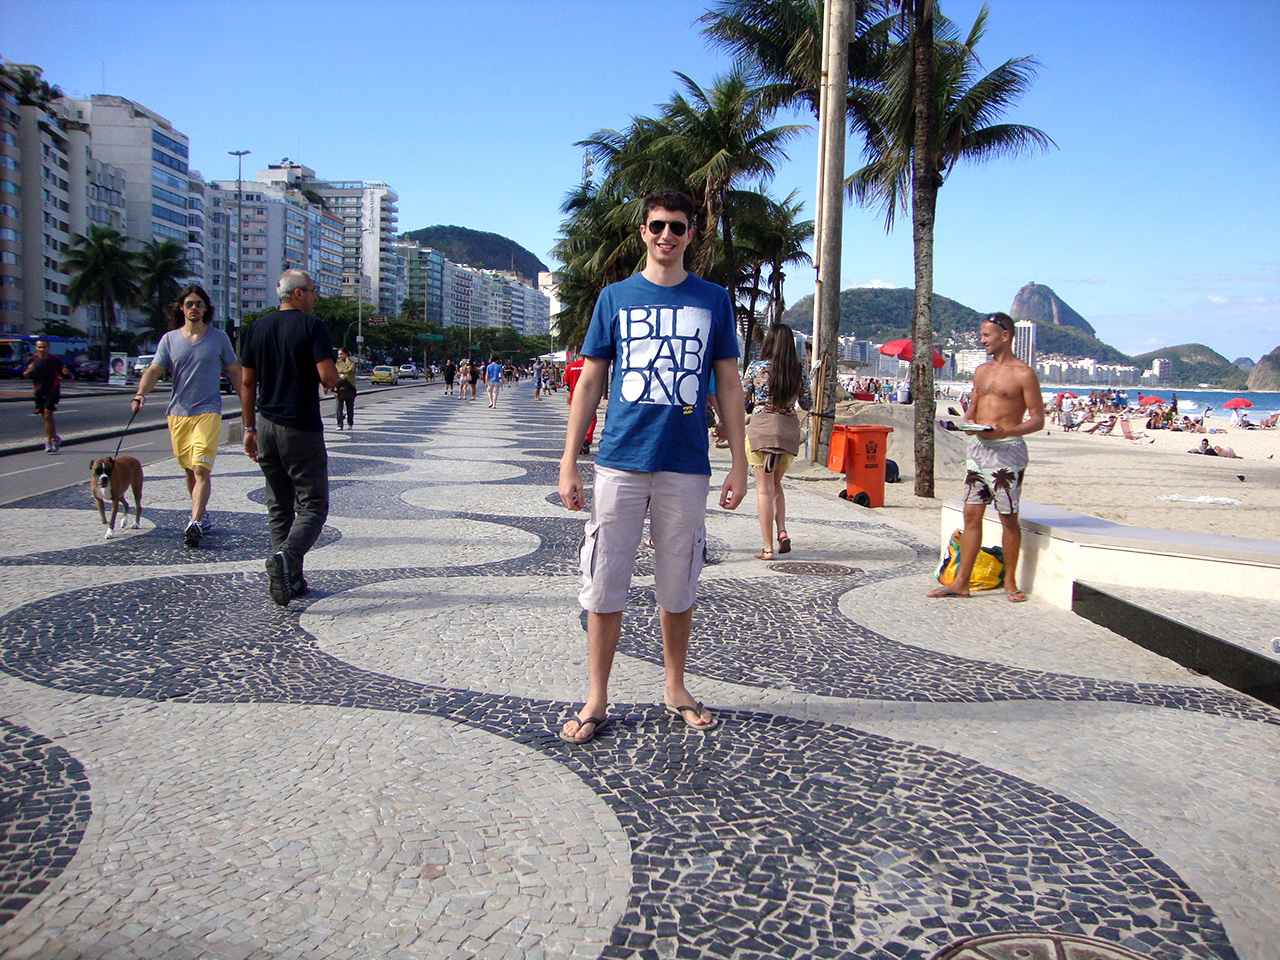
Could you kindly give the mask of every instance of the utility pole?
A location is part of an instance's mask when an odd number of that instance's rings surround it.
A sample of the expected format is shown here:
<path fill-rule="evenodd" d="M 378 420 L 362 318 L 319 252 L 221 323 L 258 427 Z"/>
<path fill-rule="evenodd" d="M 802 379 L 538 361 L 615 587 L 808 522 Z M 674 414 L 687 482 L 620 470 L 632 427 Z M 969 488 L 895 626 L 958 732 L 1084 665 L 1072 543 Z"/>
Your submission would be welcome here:
<path fill-rule="evenodd" d="M 814 359 L 816 366 L 814 377 L 815 413 L 811 418 L 810 456 L 813 462 L 825 462 L 835 415 L 837 342 L 840 314 L 840 266 L 842 247 L 844 171 L 847 112 L 849 0 L 828 0 L 824 5 L 824 68 L 820 101 L 819 138 L 822 163 L 817 192 L 821 221 L 815 244 L 817 255 L 817 279 L 815 288 Z"/>
<path fill-rule="evenodd" d="M 242 332 L 243 328 L 242 317 L 241 284 L 242 271 L 241 267 L 242 197 L 242 157 L 252 152 L 248 150 L 235 150 L 227 152 L 237 157 L 237 192 L 236 263 L 236 299 L 235 304 L 236 326 L 236 350 L 238 356 L 242 345 Z"/>

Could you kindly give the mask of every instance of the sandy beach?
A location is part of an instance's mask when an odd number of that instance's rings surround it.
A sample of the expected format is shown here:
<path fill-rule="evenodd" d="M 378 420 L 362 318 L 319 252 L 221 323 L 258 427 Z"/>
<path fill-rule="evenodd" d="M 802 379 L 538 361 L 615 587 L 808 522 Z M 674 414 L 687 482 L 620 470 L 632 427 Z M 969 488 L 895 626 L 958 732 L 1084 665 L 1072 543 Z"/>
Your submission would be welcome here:
<path fill-rule="evenodd" d="M 1188 454 L 1205 435 L 1153 430 L 1133 442 L 1116 435 L 1065 433 L 1055 425 L 1028 437 L 1030 464 L 1024 484 L 1022 499 L 1129 525 L 1234 536 L 1280 540 L 1280 430 L 1233 429 L 1214 418 L 1209 425 L 1227 430 L 1207 437 L 1212 444 L 1232 447 L 1242 459 L 1226 459 Z M 931 540 L 938 536 L 940 505 L 946 500 L 959 498 L 962 492 L 964 439 L 955 434 L 938 433 L 934 501 L 914 496 L 910 422 L 912 408 L 893 404 L 841 404 L 837 422 L 880 422 L 894 426 L 887 455 L 899 464 L 903 483 L 886 485 L 885 516 L 916 528 Z M 788 476 L 793 483 L 837 495 L 843 487 L 843 475 L 829 472 L 824 465 L 797 461 Z M 1228 498 L 1239 502 L 1232 505 L 1163 500 L 1161 496 Z"/>

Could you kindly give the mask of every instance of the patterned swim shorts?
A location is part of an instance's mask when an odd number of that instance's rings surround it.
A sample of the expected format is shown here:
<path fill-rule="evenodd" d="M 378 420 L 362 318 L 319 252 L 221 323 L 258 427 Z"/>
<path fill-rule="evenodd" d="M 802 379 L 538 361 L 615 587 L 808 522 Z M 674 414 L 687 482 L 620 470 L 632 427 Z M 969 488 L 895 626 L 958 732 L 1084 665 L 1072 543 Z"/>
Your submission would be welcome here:
<path fill-rule="evenodd" d="M 994 440 L 985 440 L 975 436 L 969 439 L 967 453 L 964 504 L 993 504 L 999 514 L 1018 514 L 1021 488 L 1028 460 L 1027 448 L 1021 436 Z"/>

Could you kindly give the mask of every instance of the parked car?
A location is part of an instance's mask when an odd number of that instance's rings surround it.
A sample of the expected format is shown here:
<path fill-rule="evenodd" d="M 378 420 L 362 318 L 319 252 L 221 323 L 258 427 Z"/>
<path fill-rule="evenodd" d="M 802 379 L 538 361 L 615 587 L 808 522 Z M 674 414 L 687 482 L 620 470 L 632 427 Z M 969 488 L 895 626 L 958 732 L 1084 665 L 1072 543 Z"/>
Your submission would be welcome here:
<path fill-rule="evenodd" d="M 386 383 L 384 384 L 394 385 L 398 384 L 398 375 L 395 369 L 390 366 L 381 365 L 374 367 L 371 376 L 371 384 Z"/>
<path fill-rule="evenodd" d="M 134 362 L 132 368 L 132 376 L 139 379 L 153 361 L 155 356 L 154 354 L 138 356 Z"/>
<path fill-rule="evenodd" d="M 220 374 L 220 392 L 230 394 L 233 392 L 230 378 L 224 369 Z"/>
<path fill-rule="evenodd" d="M 410 363 L 400 365 L 398 373 L 400 378 L 417 380 L 419 377 L 419 370 L 414 364 Z"/>
<path fill-rule="evenodd" d="M 103 379 L 104 368 L 101 361 L 93 360 L 86 360 L 79 363 L 73 370 L 74 379 L 79 380 L 98 380 Z"/>

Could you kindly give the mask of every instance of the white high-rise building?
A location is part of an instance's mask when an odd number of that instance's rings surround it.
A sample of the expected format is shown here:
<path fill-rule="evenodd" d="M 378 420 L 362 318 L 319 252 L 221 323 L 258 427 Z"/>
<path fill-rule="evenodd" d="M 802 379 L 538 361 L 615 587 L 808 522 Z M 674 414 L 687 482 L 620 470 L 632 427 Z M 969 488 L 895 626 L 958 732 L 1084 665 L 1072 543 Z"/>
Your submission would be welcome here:
<path fill-rule="evenodd" d="M 1034 322 L 1030 320 L 1020 320 L 1015 322 L 1015 327 L 1013 348 L 1015 356 L 1034 369 L 1034 365 L 1036 338 L 1036 327 Z"/>
<path fill-rule="evenodd" d="M 378 181 L 329 181 L 317 179 L 314 170 L 299 163 L 285 161 L 256 172 L 256 179 L 261 182 L 286 186 L 323 201 L 324 207 L 343 221 L 343 295 L 354 298 L 359 291 L 379 314 L 396 316 L 405 293 L 406 275 L 405 263 L 394 248 L 398 217 L 398 195 L 385 183 Z"/>
<path fill-rule="evenodd" d="M 206 278 L 205 241 L 204 183 L 198 172 L 188 169 L 188 137 L 173 127 L 167 119 L 137 103 L 119 96 L 96 94 L 89 99 L 66 100 L 68 118 L 87 125 L 92 158 L 123 170 L 126 234 L 138 245 L 155 240 L 171 239 L 183 244 L 194 280 L 203 284 Z"/>

